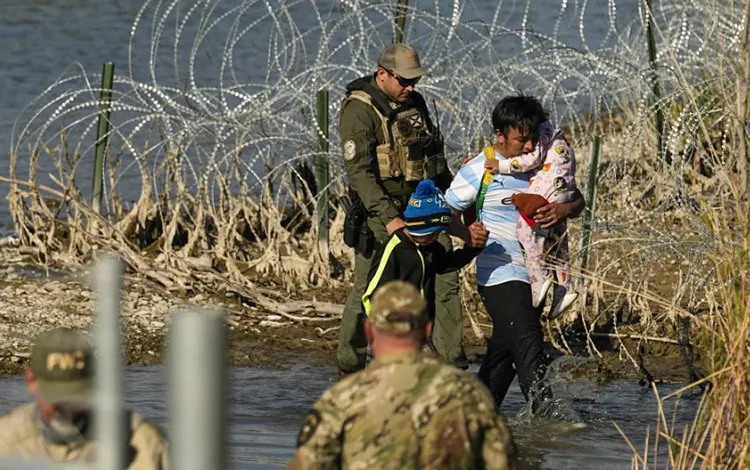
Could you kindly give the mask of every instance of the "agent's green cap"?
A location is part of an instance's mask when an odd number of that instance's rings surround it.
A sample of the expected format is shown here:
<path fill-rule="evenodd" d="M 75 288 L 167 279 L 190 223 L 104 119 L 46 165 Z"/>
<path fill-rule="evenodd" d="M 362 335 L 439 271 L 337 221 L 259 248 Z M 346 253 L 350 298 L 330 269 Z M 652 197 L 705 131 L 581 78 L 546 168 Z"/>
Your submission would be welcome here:
<path fill-rule="evenodd" d="M 425 300 L 413 285 L 402 281 L 390 281 L 378 289 L 372 297 L 372 308 L 368 318 L 375 328 L 380 330 L 399 331 L 403 332 L 416 330 L 424 328 L 428 320 Z"/>
<path fill-rule="evenodd" d="M 52 404 L 90 405 L 93 389 L 94 361 L 93 348 L 88 338 L 85 334 L 69 328 L 55 328 L 39 335 L 35 342 L 30 359 L 30 367 L 36 378 L 40 395 L 46 401 Z"/>
<path fill-rule="evenodd" d="M 419 57 L 415 50 L 409 45 L 401 43 L 395 43 L 382 50 L 378 58 L 378 66 L 406 79 L 414 79 L 424 75 L 424 71 L 421 67 Z"/>

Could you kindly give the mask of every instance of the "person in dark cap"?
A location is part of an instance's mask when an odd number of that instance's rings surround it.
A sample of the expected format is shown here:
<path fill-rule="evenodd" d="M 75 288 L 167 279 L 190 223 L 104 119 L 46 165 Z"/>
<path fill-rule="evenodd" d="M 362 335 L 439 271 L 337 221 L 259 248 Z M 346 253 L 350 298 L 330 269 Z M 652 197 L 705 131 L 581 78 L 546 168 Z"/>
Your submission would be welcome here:
<path fill-rule="evenodd" d="M 28 389 L 35 400 L 14 410 L 0 419 L 0 455 L 28 459 L 49 459 L 56 462 L 95 462 L 96 443 L 92 431 L 92 408 L 94 369 L 94 353 L 89 339 L 85 334 L 69 328 L 56 328 L 41 334 L 35 342 L 25 376 Z M 129 449 L 129 470 L 164 470 L 168 468 L 168 456 L 167 445 L 159 429 L 134 412 L 127 412 Z"/>
<path fill-rule="evenodd" d="M 495 403 L 487 389 L 469 373 L 446 364 L 433 355 L 421 351 L 432 330 L 432 326 L 424 299 L 412 284 L 401 281 L 392 281 L 382 286 L 372 297 L 372 309 L 364 328 L 375 359 L 366 369 L 346 377 L 324 392 L 305 417 L 298 435 L 296 452 L 288 467 L 292 470 L 333 469 L 460 469 L 511 470 L 517 467 L 516 458 L 518 454 L 511 431 L 504 417 L 496 412 Z"/>
<path fill-rule="evenodd" d="M 342 149 L 352 207 L 347 211 L 344 238 L 348 245 L 355 249 L 354 284 L 346 302 L 340 327 L 337 361 L 342 376 L 365 367 L 367 346 L 362 326 L 364 318 L 362 300 L 374 254 L 394 233 L 405 226 L 404 215 L 409 197 L 423 179 L 432 179 L 437 187 L 444 191 L 449 187 L 452 177 L 444 153 L 443 138 L 438 127 L 432 122 L 424 97 L 414 89 L 425 73 L 417 53 L 409 44 L 397 43 L 384 48 L 378 56 L 376 72 L 357 79 L 346 85 L 346 95 L 342 103 L 339 121 Z M 459 292 L 458 276 L 454 271 L 437 276 L 435 284 L 435 310 L 437 317 L 434 342 L 441 355 L 458 366 L 467 368 L 468 364 L 462 345 L 463 318 Z M 451 234 L 462 239 L 470 246 L 482 248 L 487 240 L 487 231 L 470 231 L 456 215 L 451 225 Z M 438 241 L 448 252 L 451 248 L 450 237 L 443 231 Z"/>

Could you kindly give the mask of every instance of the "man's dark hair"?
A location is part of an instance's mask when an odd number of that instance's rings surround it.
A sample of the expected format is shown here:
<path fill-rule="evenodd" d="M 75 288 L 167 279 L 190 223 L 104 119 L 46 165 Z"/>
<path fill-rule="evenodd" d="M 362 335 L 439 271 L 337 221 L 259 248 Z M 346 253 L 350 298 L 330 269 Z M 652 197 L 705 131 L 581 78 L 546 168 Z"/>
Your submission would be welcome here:
<path fill-rule="evenodd" d="M 500 130 L 506 137 L 510 129 L 514 128 L 521 132 L 527 132 L 535 141 L 538 136 L 538 129 L 541 123 L 548 119 L 548 114 L 543 108 L 540 102 L 535 97 L 522 95 L 509 96 L 502 99 L 495 107 L 492 114 L 492 124 L 494 130 Z"/>

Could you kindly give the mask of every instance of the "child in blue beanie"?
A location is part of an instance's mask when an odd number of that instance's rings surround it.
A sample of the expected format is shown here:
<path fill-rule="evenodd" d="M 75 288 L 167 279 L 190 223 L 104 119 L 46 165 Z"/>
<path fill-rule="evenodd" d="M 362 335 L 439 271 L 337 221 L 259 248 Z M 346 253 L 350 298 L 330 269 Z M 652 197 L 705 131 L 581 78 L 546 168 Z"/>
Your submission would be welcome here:
<path fill-rule="evenodd" d="M 468 264 L 482 250 L 469 247 L 448 251 L 437 241 L 440 233 L 449 229 L 452 214 L 441 191 L 437 188 L 432 180 L 426 179 L 421 181 L 410 198 L 404 214 L 405 227 L 393 233 L 388 242 L 376 251 L 368 278 L 367 288 L 362 298 L 365 312 L 369 317 L 371 307 L 370 300 L 377 289 L 389 281 L 400 280 L 413 284 L 427 301 L 430 318 L 434 320 L 435 309 L 434 296 L 435 275 L 458 270 Z M 473 223 L 481 225 L 480 221 Z"/>

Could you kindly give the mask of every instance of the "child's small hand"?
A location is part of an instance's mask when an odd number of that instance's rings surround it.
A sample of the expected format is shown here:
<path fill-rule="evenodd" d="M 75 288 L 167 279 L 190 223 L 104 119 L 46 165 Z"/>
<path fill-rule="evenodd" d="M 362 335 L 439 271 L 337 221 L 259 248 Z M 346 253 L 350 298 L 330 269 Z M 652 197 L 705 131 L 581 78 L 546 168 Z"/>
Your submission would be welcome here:
<path fill-rule="evenodd" d="M 493 175 L 498 173 L 499 169 L 499 160 L 495 159 L 486 159 L 484 168 L 489 171 Z"/>
<path fill-rule="evenodd" d="M 467 243 L 474 248 L 484 248 L 488 240 L 489 233 L 482 222 L 477 221 L 473 223 L 468 227 L 470 236 L 470 242 Z"/>

